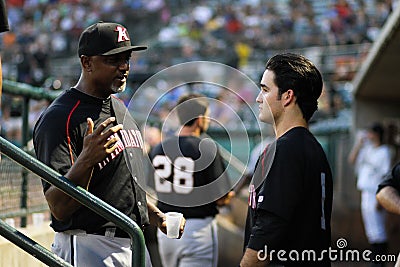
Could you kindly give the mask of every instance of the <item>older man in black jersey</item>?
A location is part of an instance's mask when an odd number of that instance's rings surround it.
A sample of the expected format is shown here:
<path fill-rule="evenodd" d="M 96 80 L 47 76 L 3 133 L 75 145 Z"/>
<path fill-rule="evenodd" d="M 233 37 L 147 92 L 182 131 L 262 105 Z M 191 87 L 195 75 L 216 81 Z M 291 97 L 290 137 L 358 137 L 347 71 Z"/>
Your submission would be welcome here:
<path fill-rule="evenodd" d="M 80 36 L 78 52 L 82 70 L 80 79 L 74 87 L 59 96 L 40 117 L 34 129 L 34 144 L 37 157 L 46 164 L 62 174 L 76 184 L 94 194 L 131 218 L 141 227 L 146 227 L 149 222 L 159 227 L 165 232 L 165 215 L 153 205 L 147 203 L 145 193 L 138 183 L 144 179 L 142 162 L 143 156 L 143 141 L 135 121 L 130 116 L 123 102 L 111 96 L 115 93 L 122 92 L 125 88 L 130 68 L 130 59 L 132 51 L 145 50 L 145 46 L 132 46 L 130 37 L 127 30 L 123 25 L 107 22 L 100 22 L 88 27 Z M 126 233 L 47 182 L 43 182 L 45 196 L 51 210 L 52 220 L 51 226 L 56 232 L 53 251 L 66 260 L 76 266 L 130 266 L 131 259 L 130 238 Z M 151 265 L 149 257 L 146 258 L 146 267 Z M 128 158 L 123 156 L 129 148 Z"/>
<path fill-rule="evenodd" d="M 248 214 L 245 237 L 245 251 L 240 266 L 245 267 L 265 266 L 269 264 L 273 266 L 330 266 L 328 254 L 331 238 L 332 178 L 330 167 L 322 147 L 308 129 L 308 122 L 317 108 L 317 100 L 321 93 L 323 84 L 321 75 L 317 68 L 309 60 L 302 56 L 294 54 L 280 54 L 273 57 L 268 61 L 260 83 L 261 90 L 256 99 L 259 106 L 259 119 L 264 122 L 273 124 L 276 136 L 276 142 L 268 145 L 260 157 L 250 187 Z"/>

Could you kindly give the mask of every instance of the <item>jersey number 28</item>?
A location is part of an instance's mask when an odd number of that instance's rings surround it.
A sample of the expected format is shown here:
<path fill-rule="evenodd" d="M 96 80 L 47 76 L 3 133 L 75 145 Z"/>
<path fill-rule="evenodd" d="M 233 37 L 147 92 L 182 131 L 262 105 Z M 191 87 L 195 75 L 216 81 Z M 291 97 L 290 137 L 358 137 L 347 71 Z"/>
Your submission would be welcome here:
<path fill-rule="evenodd" d="M 193 189 L 194 183 L 194 162 L 192 158 L 186 157 L 178 157 L 172 162 L 168 156 L 162 155 L 158 155 L 154 157 L 152 164 L 155 168 L 154 179 L 155 177 L 155 191 L 162 193 L 170 193 L 173 191 L 180 194 L 186 194 L 190 193 Z M 167 179 L 173 182 L 172 183 L 166 180 Z"/>

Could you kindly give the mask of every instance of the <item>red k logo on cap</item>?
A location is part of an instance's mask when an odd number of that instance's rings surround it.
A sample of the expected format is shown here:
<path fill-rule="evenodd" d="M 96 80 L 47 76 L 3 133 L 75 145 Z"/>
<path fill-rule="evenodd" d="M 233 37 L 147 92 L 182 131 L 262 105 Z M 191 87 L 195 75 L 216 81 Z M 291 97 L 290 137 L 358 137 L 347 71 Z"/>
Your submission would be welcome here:
<path fill-rule="evenodd" d="M 117 26 L 115 30 L 116 31 L 118 31 L 118 42 L 128 41 L 130 40 L 128 36 L 127 29 L 123 27 L 119 26 Z"/>

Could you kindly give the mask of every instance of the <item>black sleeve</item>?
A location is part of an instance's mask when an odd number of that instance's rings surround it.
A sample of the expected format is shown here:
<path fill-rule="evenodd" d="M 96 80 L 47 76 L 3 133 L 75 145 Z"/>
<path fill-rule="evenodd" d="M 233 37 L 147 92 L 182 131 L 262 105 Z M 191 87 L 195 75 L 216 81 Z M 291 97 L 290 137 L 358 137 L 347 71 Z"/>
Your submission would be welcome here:
<path fill-rule="evenodd" d="M 377 193 L 383 188 L 387 186 L 391 186 L 393 187 L 400 192 L 400 162 L 396 164 L 389 173 L 385 176 L 383 181 L 379 184 L 378 188 Z"/>
<path fill-rule="evenodd" d="M 0 32 L 4 32 L 9 30 L 8 20 L 7 16 L 7 12 L 5 2 L 4 0 L 0 0 Z"/>
<path fill-rule="evenodd" d="M 69 146 L 67 140 L 64 114 L 57 112 L 50 112 L 39 119 L 34 129 L 34 136 L 33 138 L 36 157 L 42 162 L 62 175 L 66 174 L 72 165 L 71 156 L 75 161 L 77 157 L 76 150 L 76 140 L 77 138 L 74 132 L 71 132 L 70 140 L 71 146 Z M 46 191 L 51 185 L 42 180 L 44 191 Z"/>
<path fill-rule="evenodd" d="M 228 175 L 228 171 L 221 155 L 217 144 L 213 140 L 207 139 L 203 139 L 200 143 L 199 148 L 200 152 L 205 154 L 205 156 L 202 156 L 206 159 L 205 163 L 200 164 L 205 166 L 209 165 L 206 170 L 207 174 L 204 175 L 210 180 L 206 183 L 212 183 L 216 186 L 211 187 L 217 192 L 213 192 L 218 195 L 223 196 L 230 191 L 232 187 L 230 179 Z M 207 162 L 211 160 L 213 161 L 211 163 Z M 200 166 L 201 169 L 204 166 Z"/>
<path fill-rule="evenodd" d="M 218 170 L 219 173 L 216 173 L 216 177 L 219 179 L 218 184 L 219 189 L 220 187 L 221 192 L 227 193 L 228 192 L 232 189 L 232 184 L 230 178 L 228 174 L 228 170 L 220 153 L 218 148 L 215 162 L 216 168 L 214 169 Z"/>
<path fill-rule="evenodd" d="M 252 227 L 249 242 L 247 247 L 258 251 L 264 249 L 264 247 L 267 243 L 269 248 L 277 249 L 281 247 L 281 243 L 285 238 L 281 238 L 287 233 L 288 221 L 283 218 L 262 209 L 257 209 L 257 216 L 255 225 Z"/>

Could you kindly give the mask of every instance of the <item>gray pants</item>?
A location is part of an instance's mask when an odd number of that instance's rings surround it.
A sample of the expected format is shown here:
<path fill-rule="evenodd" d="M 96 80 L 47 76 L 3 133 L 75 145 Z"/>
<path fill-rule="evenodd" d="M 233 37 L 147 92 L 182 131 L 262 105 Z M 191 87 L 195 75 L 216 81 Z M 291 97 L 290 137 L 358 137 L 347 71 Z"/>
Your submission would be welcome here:
<path fill-rule="evenodd" d="M 367 238 L 370 244 L 375 243 L 380 243 L 387 242 L 387 236 L 385 226 L 385 219 L 386 211 L 382 209 L 378 211 L 377 207 L 376 192 L 362 191 L 361 200 L 361 208 L 363 221 Z"/>
<path fill-rule="evenodd" d="M 183 236 L 179 239 L 172 239 L 168 238 L 160 231 L 158 231 L 158 237 L 160 254 L 164 267 L 216 267 L 218 259 L 218 244 L 216 226 L 215 221 L 213 217 L 208 217 L 204 219 L 187 219 Z"/>
<path fill-rule="evenodd" d="M 69 231 L 65 232 L 57 233 L 56 232 L 54 242 L 52 245 L 52 251 L 66 261 L 78 267 L 103 267 L 130 267 L 132 260 L 132 252 L 130 246 L 130 239 L 126 238 L 108 237 L 100 235 L 87 234 L 83 231 Z M 151 267 L 151 263 L 149 255 L 146 248 L 146 267 Z"/>

